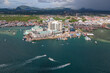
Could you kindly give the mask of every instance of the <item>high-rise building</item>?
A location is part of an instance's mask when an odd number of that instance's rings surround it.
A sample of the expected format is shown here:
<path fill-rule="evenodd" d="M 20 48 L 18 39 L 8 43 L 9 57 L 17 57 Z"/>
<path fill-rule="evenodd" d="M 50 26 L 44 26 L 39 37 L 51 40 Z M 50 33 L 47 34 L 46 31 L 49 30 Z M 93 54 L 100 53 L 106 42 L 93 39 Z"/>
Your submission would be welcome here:
<path fill-rule="evenodd" d="M 62 32 L 62 22 L 58 21 L 52 21 L 48 22 L 48 29 L 49 31 L 53 31 L 54 32 L 55 31 Z"/>

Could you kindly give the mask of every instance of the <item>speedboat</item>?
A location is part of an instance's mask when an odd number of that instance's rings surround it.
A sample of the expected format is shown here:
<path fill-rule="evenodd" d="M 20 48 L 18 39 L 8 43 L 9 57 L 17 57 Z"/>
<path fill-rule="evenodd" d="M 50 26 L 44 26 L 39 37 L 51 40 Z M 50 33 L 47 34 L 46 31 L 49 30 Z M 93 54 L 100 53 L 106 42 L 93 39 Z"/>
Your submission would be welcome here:
<path fill-rule="evenodd" d="M 55 60 L 49 57 L 48 59 L 51 61 L 54 61 L 55 63 Z"/>

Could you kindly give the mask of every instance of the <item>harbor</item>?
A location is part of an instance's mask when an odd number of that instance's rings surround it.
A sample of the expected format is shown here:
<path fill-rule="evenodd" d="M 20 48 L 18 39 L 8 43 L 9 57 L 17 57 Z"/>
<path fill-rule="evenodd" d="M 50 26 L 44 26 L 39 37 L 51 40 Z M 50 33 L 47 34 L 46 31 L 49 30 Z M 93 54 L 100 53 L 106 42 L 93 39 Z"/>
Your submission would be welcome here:
<path fill-rule="evenodd" d="M 110 0 L 0 0 L 0 73 L 110 73 Z"/>
<path fill-rule="evenodd" d="M 10 30 L 10 33 L 13 29 L 15 32 L 15 30 L 17 31 L 16 35 L 10 36 L 9 34 L 5 35 L 1 33 L 0 34 L 0 56 L 1 60 L 0 61 L 0 73 L 15 73 L 13 72 L 20 73 L 26 73 L 30 72 L 37 73 L 35 72 L 44 73 L 51 73 L 51 71 L 57 73 L 61 73 L 72 70 L 70 71 L 74 73 L 78 73 L 84 72 L 83 73 L 87 72 L 91 72 L 91 71 L 95 73 L 99 72 L 96 67 L 98 66 L 98 68 L 104 69 L 104 68 L 109 70 L 109 66 L 108 68 L 109 62 L 109 55 L 108 55 L 110 51 L 109 47 L 110 47 L 109 43 L 100 41 L 94 38 L 90 42 L 89 40 L 87 41 L 86 42 L 85 37 L 81 36 L 80 38 L 70 38 L 69 36 L 68 40 L 64 41 L 53 40 L 51 39 L 47 40 L 33 41 L 35 43 L 27 42 L 23 41 L 22 38 L 24 36 L 23 33 L 25 30 L 28 30 L 32 28 L 33 27 L 11 27 L 6 29 L 0 28 L 0 31 Z M 97 36 L 97 37 L 96 38 L 100 38 L 100 36 L 99 33 L 102 33 L 103 37 L 107 39 L 108 40 L 106 37 L 108 36 L 109 39 L 109 35 L 105 33 L 110 31 L 106 29 L 101 29 L 96 31 L 95 30 L 94 36 Z M 88 36 L 94 34 L 87 34 L 86 31 L 83 35 Z M 82 68 L 84 68 L 88 70 L 82 70 Z M 89 65 L 89 69 L 86 68 L 88 68 L 88 64 Z M 19 30 L 21 29 L 22 31 Z M 102 65 L 104 64 L 105 66 Z M 100 63 L 99 61 L 100 59 Z M 106 59 L 106 63 L 105 61 Z M 107 62 L 108 60 L 108 64 Z M 91 68 L 92 67 L 94 68 Z M 80 72 L 79 71 L 80 69 Z"/>
<path fill-rule="evenodd" d="M 59 34 L 56 35 L 51 33 L 50 35 L 45 35 L 47 34 L 43 35 L 34 34 L 34 37 L 32 32 L 32 35 L 31 33 L 27 35 L 24 36 L 24 39 L 26 39 L 26 41 L 33 41 L 37 40 L 35 41 L 40 40 L 44 40 L 51 39 L 64 40 L 68 40 L 68 38 L 76 38 L 76 37 L 80 38 L 82 36 L 94 36 L 94 34 L 90 33 L 85 32 L 87 33 L 77 30 L 76 31 L 72 32 L 74 31 L 70 32 L 67 32 Z"/>
<path fill-rule="evenodd" d="M 87 33 L 86 31 L 86 33 L 79 29 L 77 29 L 73 26 L 75 25 L 65 25 L 61 22 L 63 21 L 57 21 L 53 19 L 51 20 L 50 18 L 50 22 L 49 20 L 47 26 L 43 27 L 39 26 L 35 26 L 28 30 L 25 30 L 23 34 L 24 34 L 24 39 L 27 41 L 31 41 L 42 40 L 51 39 L 66 40 L 69 38 L 73 38 L 78 37 L 79 39 L 82 35 L 85 36 L 93 36 L 95 35 L 91 33 Z"/>

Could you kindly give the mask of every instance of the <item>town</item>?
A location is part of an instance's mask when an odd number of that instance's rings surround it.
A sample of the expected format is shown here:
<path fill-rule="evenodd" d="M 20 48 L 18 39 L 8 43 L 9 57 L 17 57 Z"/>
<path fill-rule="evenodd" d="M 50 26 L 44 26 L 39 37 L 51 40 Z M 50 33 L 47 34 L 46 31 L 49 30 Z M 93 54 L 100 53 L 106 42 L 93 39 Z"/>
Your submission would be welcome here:
<path fill-rule="evenodd" d="M 110 0 L 0 0 L 0 73 L 110 73 Z"/>
<path fill-rule="evenodd" d="M 99 28 L 103 28 L 110 29 L 110 28 L 106 26 L 109 24 L 110 24 L 110 15 L 102 16 L 78 16 L 76 13 L 76 16 L 64 16 L 56 15 L 58 16 L 52 15 L 48 15 L 50 16 L 44 15 L 32 15 L 34 16 L 28 15 L 1 15 L 0 18 L 1 18 L 0 21 L 0 26 L 1 28 L 8 27 L 23 26 L 27 27 L 25 26 L 32 26 L 32 28 L 28 30 L 25 30 L 23 34 L 24 34 L 24 40 L 29 41 L 39 40 L 50 39 L 67 40 L 69 36 L 70 38 L 75 37 L 81 38 L 80 37 L 81 35 L 85 36 L 86 41 L 87 40 L 92 40 L 87 36 L 92 36 L 95 34 L 89 32 Z"/>

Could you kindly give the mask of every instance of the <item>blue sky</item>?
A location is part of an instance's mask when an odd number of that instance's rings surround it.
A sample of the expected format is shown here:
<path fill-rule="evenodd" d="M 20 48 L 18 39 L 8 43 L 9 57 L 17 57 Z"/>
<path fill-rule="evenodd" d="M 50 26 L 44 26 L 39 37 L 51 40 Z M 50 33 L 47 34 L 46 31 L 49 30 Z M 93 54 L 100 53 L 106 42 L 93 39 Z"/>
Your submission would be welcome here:
<path fill-rule="evenodd" d="M 76 9 L 83 8 L 89 8 L 101 10 L 110 10 L 110 0 L 0 0 L 0 8 L 16 8 L 16 7 L 21 5 L 25 5 L 33 7 L 46 8 L 63 7 Z"/>

